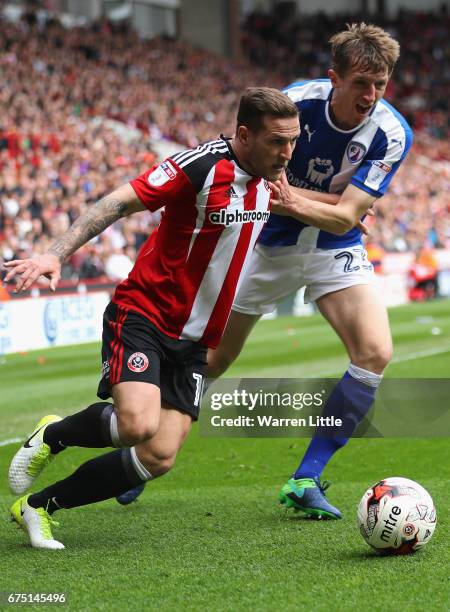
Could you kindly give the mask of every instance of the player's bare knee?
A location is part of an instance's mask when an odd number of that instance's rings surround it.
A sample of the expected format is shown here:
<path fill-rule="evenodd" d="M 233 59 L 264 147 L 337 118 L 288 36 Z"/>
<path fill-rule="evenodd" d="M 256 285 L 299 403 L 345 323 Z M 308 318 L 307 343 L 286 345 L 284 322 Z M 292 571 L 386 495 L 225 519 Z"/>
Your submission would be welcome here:
<path fill-rule="evenodd" d="M 155 435 L 159 427 L 159 418 L 150 418 L 147 414 L 142 414 L 127 415 L 126 417 L 119 418 L 118 426 L 119 436 L 122 443 L 128 446 L 135 445 L 150 439 Z"/>
<path fill-rule="evenodd" d="M 393 353 L 393 349 L 392 342 L 391 342 L 380 348 L 379 353 L 378 351 L 379 366 L 383 368 L 383 369 L 387 367 L 392 358 Z"/>
<path fill-rule="evenodd" d="M 367 345 L 352 358 L 352 363 L 357 366 L 378 374 L 382 373 L 389 363 L 392 357 L 392 344 L 390 341 L 385 343 L 379 344 Z"/>
<path fill-rule="evenodd" d="M 373 358 L 375 371 L 382 372 L 387 366 L 391 360 L 393 351 L 392 347 L 392 343 L 390 341 L 379 345 L 375 347 Z"/>

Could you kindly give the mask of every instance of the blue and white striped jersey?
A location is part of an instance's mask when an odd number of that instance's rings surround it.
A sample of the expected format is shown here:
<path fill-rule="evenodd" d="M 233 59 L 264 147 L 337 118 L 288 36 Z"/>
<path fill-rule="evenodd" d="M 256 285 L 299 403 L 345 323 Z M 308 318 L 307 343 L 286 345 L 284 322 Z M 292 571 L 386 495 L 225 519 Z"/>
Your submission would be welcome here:
<path fill-rule="evenodd" d="M 330 115 L 330 102 L 332 94 L 332 85 L 328 78 L 295 83 L 284 90 L 297 105 L 301 113 L 301 134 L 286 172 L 289 183 L 294 186 L 330 193 L 342 193 L 349 183 L 376 197 L 381 197 L 385 192 L 397 169 L 407 154 L 413 139 L 412 130 L 404 118 L 388 103 L 383 99 L 378 102 L 364 122 L 352 130 L 342 130 L 334 125 Z M 361 233 L 356 227 L 341 237 L 309 226 L 290 217 L 272 214 L 259 237 L 260 243 L 270 246 L 306 245 L 324 249 L 341 248 L 361 243 Z"/>

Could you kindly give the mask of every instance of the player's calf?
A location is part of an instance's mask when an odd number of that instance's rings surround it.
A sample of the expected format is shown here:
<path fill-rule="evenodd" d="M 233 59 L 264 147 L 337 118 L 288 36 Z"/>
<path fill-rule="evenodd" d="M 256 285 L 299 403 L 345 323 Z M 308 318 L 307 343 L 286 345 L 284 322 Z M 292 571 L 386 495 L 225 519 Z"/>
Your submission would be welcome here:
<path fill-rule="evenodd" d="M 171 448 L 151 447 L 151 440 L 150 440 L 147 447 L 145 442 L 137 447 L 136 451 L 140 461 L 151 474 L 155 478 L 163 475 L 170 471 L 175 464 L 178 449 L 175 450 Z"/>
<path fill-rule="evenodd" d="M 162 476 L 172 469 L 176 460 L 176 453 L 171 453 L 165 456 L 160 453 L 158 457 L 154 454 L 150 452 L 140 451 L 140 460 L 147 470 L 151 473 L 153 478 Z M 145 482 L 136 487 L 127 491 L 116 497 L 117 502 L 123 505 L 127 505 L 137 500 L 144 490 L 145 486 Z"/>
<path fill-rule="evenodd" d="M 153 456 L 145 458 L 140 457 L 141 462 L 152 475 L 153 478 L 158 478 L 158 476 L 163 476 L 172 469 L 175 464 L 176 454 L 162 459 L 157 459 Z M 122 506 L 126 506 L 132 502 L 136 501 L 139 496 L 144 492 L 145 484 L 144 483 L 117 496 L 116 499 Z"/>
<path fill-rule="evenodd" d="M 161 420 L 161 430 L 155 437 L 137 446 L 135 450 L 137 458 L 149 473 L 155 478 L 163 475 L 172 469 L 176 460 L 177 454 L 191 427 L 191 422 L 190 418 L 174 410 L 167 410 L 163 408 Z M 142 493 L 145 485 L 141 484 L 117 496 L 116 499 L 121 505 L 126 505 L 136 500 L 138 496 Z"/>

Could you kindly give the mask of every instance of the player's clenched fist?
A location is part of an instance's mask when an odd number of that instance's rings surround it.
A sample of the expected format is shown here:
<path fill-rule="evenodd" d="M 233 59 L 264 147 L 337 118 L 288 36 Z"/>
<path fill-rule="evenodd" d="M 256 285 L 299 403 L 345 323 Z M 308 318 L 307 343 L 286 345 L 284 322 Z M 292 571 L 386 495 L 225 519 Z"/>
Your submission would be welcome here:
<path fill-rule="evenodd" d="M 44 276 L 50 280 L 50 287 L 54 292 L 61 275 L 61 264 L 57 256 L 49 253 L 41 255 L 35 257 L 21 260 L 14 260 L 3 263 L 8 272 L 5 277 L 5 282 L 9 282 L 15 278 L 16 287 L 14 292 L 22 291 L 28 289 L 40 276 Z"/>

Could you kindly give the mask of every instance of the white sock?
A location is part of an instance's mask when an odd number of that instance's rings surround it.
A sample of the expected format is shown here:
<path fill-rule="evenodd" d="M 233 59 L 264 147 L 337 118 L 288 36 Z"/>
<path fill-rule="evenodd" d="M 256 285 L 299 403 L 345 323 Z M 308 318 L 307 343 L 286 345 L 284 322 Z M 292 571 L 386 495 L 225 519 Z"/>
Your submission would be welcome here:
<path fill-rule="evenodd" d="M 118 423 L 117 416 L 114 410 L 113 410 L 110 417 L 110 434 L 112 443 L 115 448 L 120 448 L 124 446 L 121 442 L 118 430 Z"/>
<path fill-rule="evenodd" d="M 347 370 L 350 376 L 368 386 L 376 388 L 380 385 L 384 374 L 377 374 L 373 372 L 367 370 L 350 363 Z"/>
<path fill-rule="evenodd" d="M 131 447 L 130 450 L 133 466 L 135 470 L 138 475 L 143 481 L 147 481 L 153 478 L 150 473 L 140 461 L 137 455 L 135 447 Z"/>

